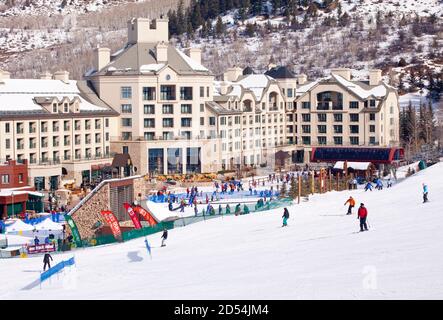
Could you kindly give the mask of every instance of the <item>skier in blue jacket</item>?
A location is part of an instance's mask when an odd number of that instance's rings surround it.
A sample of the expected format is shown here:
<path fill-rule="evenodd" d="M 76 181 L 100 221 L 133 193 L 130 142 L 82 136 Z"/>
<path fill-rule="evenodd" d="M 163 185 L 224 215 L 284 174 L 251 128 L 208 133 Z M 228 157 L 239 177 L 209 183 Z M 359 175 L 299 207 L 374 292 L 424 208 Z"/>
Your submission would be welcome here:
<path fill-rule="evenodd" d="M 423 188 L 423 203 L 427 202 L 428 200 L 428 188 L 427 184 L 424 183 L 422 184 Z"/>
<path fill-rule="evenodd" d="M 365 192 L 368 190 L 372 191 L 373 186 L 372 185 L 370 181 L 369 180 L 365 187 Z"/>

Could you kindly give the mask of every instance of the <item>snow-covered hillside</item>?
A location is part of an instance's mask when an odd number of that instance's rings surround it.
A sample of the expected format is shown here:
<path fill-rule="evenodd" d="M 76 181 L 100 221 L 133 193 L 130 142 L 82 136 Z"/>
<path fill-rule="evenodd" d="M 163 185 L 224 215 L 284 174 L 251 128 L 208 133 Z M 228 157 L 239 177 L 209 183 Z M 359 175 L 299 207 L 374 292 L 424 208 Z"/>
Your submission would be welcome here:
<path fill-rule="evenodd" d="M 368 192 L 362 190 L 329 193 L 312 197 L 311 201 L 290 207 L 289 227 L 281 228 L 281 210 L 265 213 L 219 218 L 171 230 L 166 247 L 160 248 L 160 234 L 148 237 L 152 247 L 152 260 L 148 257 L 142 238 L 125 243 L 74 251 L 77 266 L 65 274 L 44 283 L 41 289 L 33 283 L 38 277 L 42 266 L 41 257 L 0 261 L 2 290 L 0 299 L 63 299 L 67 298 L 90 299 L 272 299 L 322 298 L 343 299 L 443 299 L 443 258 L 441 254 L 443 243 L 441 212 L 443 208 L 443 182 L 443 163 L 439 163 L 385 190 Z M 360 233 L 356 215 L 346 216 L 343 204 L 351 193 L 358 203 L 364 202 L 369 212 L 370 231 Z M 421 192 L 422 181 L 428 183 L 430 190 L 430 202 L 422 205 Z M 54 255 L 54 263 L 73 254 Z"/>

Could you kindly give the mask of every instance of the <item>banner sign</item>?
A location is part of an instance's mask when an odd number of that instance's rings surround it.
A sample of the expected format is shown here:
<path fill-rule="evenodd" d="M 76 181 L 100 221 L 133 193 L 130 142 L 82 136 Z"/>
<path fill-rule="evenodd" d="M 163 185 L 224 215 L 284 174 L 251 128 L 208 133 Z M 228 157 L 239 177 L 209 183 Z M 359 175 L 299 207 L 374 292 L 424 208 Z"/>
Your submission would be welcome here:
<path fill-rule="evenodd" d="M 101 213 L 105 220 L 111 228 L 111 230 L 114 236 L 117 240 L 121 240 L 122 238 L 121 230 L 119 225 L 118 221 L 115 216 L 111 211 L 101 211 Z"/>
<path fill-rule="evenodd" d="M 124 206 L 128 213 L 135 227 L 135 229 L 141 229 L 142 227 L 138 218 L 135 211 L 133 209 L 128 203 L 124 203 Z"/>
<path fill-rule="evenodd" d="M 69 226 L 70 227 L 74 242 L 78 245 L 76 246 L 80 246 L 82 242 L 78 229 L 74 221 L 70 215 L 66 214 L 64 216 L 65 220 Z"/>
<path fill-rule="evenodd" d="M 54 243 L 50 244 L 44 244 L 31 246 L 27 246 L 27 250 L 28 254 L 33 254 L 42 253 L 53 252 L 56 250 L 55 245 Z"/>
<path fill-rule="evenodd" d="M 140 206 L 136 206 L 134 209 L 134 211 L 142 216 L 144 220 L 148 222 L 151 227 L 155 226 L 157 223 L 151 214 L 146 210 L 142 207 Z"/>

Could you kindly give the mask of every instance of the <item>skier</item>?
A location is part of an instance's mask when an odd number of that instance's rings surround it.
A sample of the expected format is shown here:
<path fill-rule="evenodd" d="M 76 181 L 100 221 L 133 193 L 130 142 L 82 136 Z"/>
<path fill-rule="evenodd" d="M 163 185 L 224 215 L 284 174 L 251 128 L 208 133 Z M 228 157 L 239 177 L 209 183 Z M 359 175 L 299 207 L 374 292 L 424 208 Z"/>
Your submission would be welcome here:
<path fill-rule="evenodd" d="M 284 213 L 282 217 L 283 219 L 283 223 L 282 227 L 287 226 L 287 221 L 289 218 L 289 212 L 287 208 L 284 208 Z"/>
<path fill-rule="evenodd" d="M 355 201 L 351 195 L 347 201 L 346 201 L 344 205 L 349 204 L 347 215 L 351 215 L 352 213 L 352 209 L 355 205 Z"/>
<path fill-rule="evenodd" d="M 372 191 L 373 186 L 372 185 L 370 181 L 368 181 L 365 187 L 365 192 L 368 190 Z"/>
<path fill-rule="evenodd" d="M 161 247 L 162 247 L 166 246 L 164 242 L 165 242 L 168 236 L 168 232 L 167 229 L 164 229 L 163 233 L 161 237 L 162 241 Z"/>
<path fill-rule="evenodd" d="M 53 260 L 51 255 L 49 253 L 45 253 L 43 260 L 44 265 L 43 270 L 44 272 L 46 269 L 46 267 L 47 265 L 49 270 L 51 268 L 50 263 L 50 259 L 51 261 Z"/>
<path fill-rule="evenodd" d="M 428 186 L 424 183 L 422 184 L 423 188 L 423 203 L 428 202 Z"/>
<path fill-rule="evenodd" d="M 39 240 L 37 236 L 35 236 L 34 240 L 34 244 L 35 246 L 39 245 Z"/>
<path fill-rule="evenodd" d="M 387 188 L 393 187 L 392 186 L 392 182 L 390 177 L 387 182 Z"/>
<path fill-rule="evenodd" d="M 358 211 L 358 215 L 357 219 L 361 220 L 360 221 L 360 232 L 367 231 L 368 231 L 368 228 L 366 223 L 367 215 L 368 213 L 366 208 L 362 202 Z M 364 227 L 364 231 L 363 229 Z"/>

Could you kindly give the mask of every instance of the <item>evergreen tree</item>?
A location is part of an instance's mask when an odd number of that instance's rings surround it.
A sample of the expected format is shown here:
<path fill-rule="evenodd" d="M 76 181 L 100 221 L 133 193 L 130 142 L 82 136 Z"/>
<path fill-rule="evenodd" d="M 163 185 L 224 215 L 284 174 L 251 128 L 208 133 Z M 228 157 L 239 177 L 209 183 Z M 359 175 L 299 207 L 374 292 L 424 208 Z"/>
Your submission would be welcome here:
<path fill-rule="evenodd" d="M 196 0 L 192 0 L 190 7 L 192 8 L 192 11 L 191 22 L 193 26 L 194 30 L 196 29 L 203 24 L 204 24 L 204 21 L 201 14 L 200 5 Z"/>
<path fill-rule="evenodd" d="M 220 16 L 219 15 L 216 22 L 215 31 L 216 35 L 219 37 L 224 35 L 225 33 L 225 26 Z"/>
<path fill-rule="evenodd" d="M 178 5 L 176 14 L 177 16 L 176 29 L 177 27 L 177 34 L 179 35 L 183 34 L 186 30 L 187 26 L 186 20 L 184 12 L 184 5 L 183 0 L 180 0 Z"/>
<path fill-rule="evenodd" d="M 280 188 L 280 197 L 286 197 L 287 195 L 287 189 L 286 182 L 283 182 Z"/>
<path fill-rule="evenodd" d="M 246 24 L 245 32 L 248 37 L 253 37 L 255 34 L 256 28 L 255 24 L 247 23 L 249 24 Z"/>
<path fill-rule="evenodd" d="M 289 196 L 294 199 L 298 196 L 297 183 L 297 182 L 294 176 L 292 176 L 290 181 L 290 185 Z"/>

